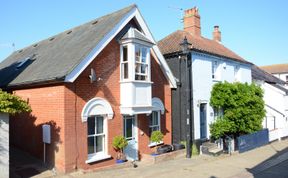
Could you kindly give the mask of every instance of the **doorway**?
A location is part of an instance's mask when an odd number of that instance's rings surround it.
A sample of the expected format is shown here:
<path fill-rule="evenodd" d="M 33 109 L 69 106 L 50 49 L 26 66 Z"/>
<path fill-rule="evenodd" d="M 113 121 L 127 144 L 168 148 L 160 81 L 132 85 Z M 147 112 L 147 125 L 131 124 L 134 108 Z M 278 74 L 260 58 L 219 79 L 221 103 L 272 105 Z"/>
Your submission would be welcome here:
<path fill-rule="evenodd" d="M 128 142 L 128 144 L 124 150 L 125 156 L 126 154 L 127 159 L 131 161 L 138 160 L 138 145 L 137 128 L 137 118 L 134 114 L 133 116 L 124 116 L 124 136 Z"/>
<path fill-rule="evenodd" d="M 207 103 L 201 103 L 200 106 L 200 138 L 202 139 L 206 139 L 207 137 Z"/>

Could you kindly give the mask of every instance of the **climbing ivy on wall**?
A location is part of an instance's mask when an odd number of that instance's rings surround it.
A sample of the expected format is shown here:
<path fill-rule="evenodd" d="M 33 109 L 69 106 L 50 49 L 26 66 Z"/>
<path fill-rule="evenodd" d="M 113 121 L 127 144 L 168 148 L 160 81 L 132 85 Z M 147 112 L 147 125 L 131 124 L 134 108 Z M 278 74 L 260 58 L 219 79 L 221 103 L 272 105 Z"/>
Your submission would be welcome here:
<path fill-rule="evenodd" d="M 26 112 L 30 112 L 31 110 L 31 108 L 26 101 L 22 100 L 21 98 L 15 95 L 8 93 L 4 91 L 0 90 L 0 113 L 17 114 L 15 113 Z"/>
<path fill-rule="evenodd" d="M 210 131 L 213 138 L 217 139 L 226 135 L 231 135 L 238 136 L 243 134 L 252 133 L 258 131 L 262 129 L 262 122 L 265 115 L 264 103 L 263 96 L 263 91 L 260 87 L 255 84 L 232 83 L 225 82 L 223 83 L 218 83 L 214 85 L 211 93 L 210 104 L 213 108 L 219 109 L 223 109 L 224 113 L 223 115 L 217 118 L 215 122 L 210 125 Z"/>

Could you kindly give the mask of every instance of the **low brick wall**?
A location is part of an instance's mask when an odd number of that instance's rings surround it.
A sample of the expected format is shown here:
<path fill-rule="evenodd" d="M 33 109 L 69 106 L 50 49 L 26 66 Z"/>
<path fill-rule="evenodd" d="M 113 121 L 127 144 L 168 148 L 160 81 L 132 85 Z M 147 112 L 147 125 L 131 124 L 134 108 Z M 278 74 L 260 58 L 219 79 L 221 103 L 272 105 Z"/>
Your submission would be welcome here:
<path fill-rule="evenodd" d="M 9 177 L 9 115 L 7 114 L 0 113 L 0 177 Z"/>

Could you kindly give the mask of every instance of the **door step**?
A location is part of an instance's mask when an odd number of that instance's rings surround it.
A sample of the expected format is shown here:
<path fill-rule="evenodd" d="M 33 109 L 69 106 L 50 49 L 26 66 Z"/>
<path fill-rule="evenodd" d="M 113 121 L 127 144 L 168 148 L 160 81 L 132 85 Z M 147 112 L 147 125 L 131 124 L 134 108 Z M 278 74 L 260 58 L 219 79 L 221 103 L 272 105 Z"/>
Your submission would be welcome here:
<path fill-rule="evenodd" d="M 223 150 L 219 148 L 218 148 L 217 144 L 209 142 L 204 142 L 200 147 L 201 153 L 207 155 L 214 156 L 218 156 L 223 153 Z"/>

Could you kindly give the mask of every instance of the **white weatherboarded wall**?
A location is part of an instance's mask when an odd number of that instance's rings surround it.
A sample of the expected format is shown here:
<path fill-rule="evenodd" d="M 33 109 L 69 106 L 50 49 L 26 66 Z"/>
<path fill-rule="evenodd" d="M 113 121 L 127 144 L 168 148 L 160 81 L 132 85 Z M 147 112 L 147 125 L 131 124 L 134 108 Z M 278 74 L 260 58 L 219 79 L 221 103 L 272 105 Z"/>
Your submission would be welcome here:
<path fill-rule="evenodd" d="M 213 85 L 217 83 L 226 81 L 232 83 L 237 81 L 238 82 L 244 83 L 246 82 L 250 84 L 252 82 L 251 71 L 251 66 L 243 63 L 241 63 L 231 60 L 221 58 L 210 55 L 201 54 L 196 52 L 192 52 L 192 57 L 193 87 L 194 121 L 194 135 L 195 139 L 200 139 L 201 132 L 200 107 L 201 104 L 206 104 L 206 130 L 206 138 L 210 138 L 209 126 L 214 120 L 214 112 L 212 107 L 211 107 L 209 102 Z M 217 72 L 217 80 L 212 79 L 212 62 L 217 61 L 218 65 Z M 239 69 L 235 75 L 235 71 L 236 65 Z"/>
<path fill-rule="evenodd" d="M 9 177 L 9 115 L 7 114 L 0 113 L 0 177 Z"/>

